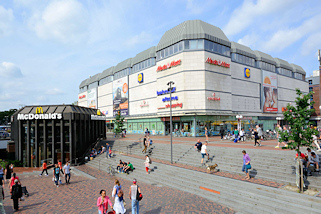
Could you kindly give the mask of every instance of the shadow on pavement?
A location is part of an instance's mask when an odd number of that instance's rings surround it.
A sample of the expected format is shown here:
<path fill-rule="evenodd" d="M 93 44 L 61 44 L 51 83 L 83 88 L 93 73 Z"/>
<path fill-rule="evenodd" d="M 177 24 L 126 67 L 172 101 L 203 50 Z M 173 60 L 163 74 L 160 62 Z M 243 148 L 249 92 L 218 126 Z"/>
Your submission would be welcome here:
<path fill-rule="evenodd" d="M 145 212 L 145 214 L 152 214 L 161 213 L 161 211 L 162 207 L 158 207 L 158 208 Z"/>

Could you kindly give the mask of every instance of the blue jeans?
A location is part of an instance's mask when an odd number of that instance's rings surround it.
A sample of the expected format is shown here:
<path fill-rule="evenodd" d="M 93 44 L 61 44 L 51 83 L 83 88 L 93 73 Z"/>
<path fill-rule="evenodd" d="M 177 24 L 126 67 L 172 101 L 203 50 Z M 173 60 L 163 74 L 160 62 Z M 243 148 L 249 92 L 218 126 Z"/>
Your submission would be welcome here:
<path fill-rule="evenodd" d="M 59 179 L 59 174 L 55 174 L 55 179 L 56 177 L 55 181 L 56 185 L 58 185 Z"/>
<path fill-rule="evenodd" d="M 243 164 L 242 169 L 243 173 L 245 171 L 247 174 L 248 172 L 248 170 L 245 164 Z"/>
<path fill-rule="evenodd" d="M 139 201 L 135 199 L 132 199 L 132 214 L 139 214 Z"/>

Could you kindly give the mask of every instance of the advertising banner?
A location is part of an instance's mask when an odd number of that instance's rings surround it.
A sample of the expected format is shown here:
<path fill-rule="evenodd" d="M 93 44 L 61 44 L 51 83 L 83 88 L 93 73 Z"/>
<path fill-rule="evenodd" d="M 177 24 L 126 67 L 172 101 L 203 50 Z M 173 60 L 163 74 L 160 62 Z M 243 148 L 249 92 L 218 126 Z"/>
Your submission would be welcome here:
<path fill-rule="evenodd" d="M 93 88 L 95 89 L 91 89 L 87 91 L 87 107 L 92 108 L 97 108 L 98 104 L 97 106 L 97 88 Z"/>
<path fill-rule="evenodd" d="M 275 73 L 270 72 L 266 71 L 263 70 L 262 73 L 262 89 L 263 93 L 262 100 L 263 112 L 266 113 L 277 113 L 278 109 L 278 102 L 277 104 L 278 97 L 277 78 L 277 74 Z"/>
<path fill-rule="evenodd" d="M 115 116 L 120 109 L 121 115 L 125 116 L 128 115 L 128 76 L 127 76 L 120 79 L 113 81 L 113 115 Z"/>

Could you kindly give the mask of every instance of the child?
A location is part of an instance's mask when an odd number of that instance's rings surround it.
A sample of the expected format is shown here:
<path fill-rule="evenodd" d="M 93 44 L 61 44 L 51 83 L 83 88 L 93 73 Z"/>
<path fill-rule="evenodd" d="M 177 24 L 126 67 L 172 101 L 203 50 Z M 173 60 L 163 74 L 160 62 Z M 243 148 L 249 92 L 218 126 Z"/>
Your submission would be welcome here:
<path fill-rule="evenodd" d="M 110 146 L 109 148 L 109 157 L 110 159 L 112 155 L 112 151 Z"/>

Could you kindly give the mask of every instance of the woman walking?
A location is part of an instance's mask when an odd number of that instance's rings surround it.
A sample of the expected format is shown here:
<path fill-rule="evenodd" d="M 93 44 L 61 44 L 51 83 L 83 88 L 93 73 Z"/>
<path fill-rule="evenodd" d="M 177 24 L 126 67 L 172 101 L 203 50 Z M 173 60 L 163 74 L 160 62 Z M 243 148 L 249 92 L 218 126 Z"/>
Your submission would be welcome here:
<path fill-rule="evenodd" d="M 113 207 L 116 214 L 123 214 L 127 211 L 126 210 L 124 207 L 123 192 L 121 188 L 121 186 L 118 180 L 116 178 L 115 180 L 115 185 L 113 189 L 112 196 L 113 197 L 115 198 L 115 202 Z"/>
<path fill-rule="evenodd" d="M 5 171 L 3 167 L 0 165 L 0 180 L 4 180 L 4 171 Z"/>
<path fill-rule="evenodd" d="M 205 128 L 205 133 L 206 141 L 208 141 L 208 131 L 206 126 Z"/>
<path fill-rule="evenodd" d="M 146 158 L 144 163 L 145 165 L 146 174 L 149 174 L 150 160 L 150 159 L 148 155 L 145 156 Z"/>
<path fill-rule="evenodd" d="M 11 168 L 9 164 L 7 164 L 5 170 L 5 175 L 6 175 L 5 179 L 9 181 L 11 177 L 11 172 L 12 174 Z"/>
<path fill-rule="evenodd" d="M 246 180 L 249 180 L 250 178 L 250 176 L 248 170 L 251 169 L 250 160 L 251 162 L 251 160 L 248 154 L 247 155 L 245 150 L 242 151 L 243 157 L 243 164 L 242 171 L 245 172 L 246 176 Z"/>
<path fill-rule="evenodd" d="M 259 138 L 258 134 L 257 129 L 254 129 L 253 135 L 254 133 L 254 138 L 255 142 L 254 146 L 255 148 L 257 143 L 260 147 L 262 145 L 258 142 Z"/>
<path fill-rule="evenodd" d="M 101 196 L 97 199 L 98 214 L 107 214 L 108 207 L 108 203 L 111 207 L 112 210 L 113 208 L 111 201 L 107 195 L 106 196 L 106 192 L 105 190 L 101 190 L 100 193 Z"/>
<path fill-rule="evenodd" d="M 18 184 L 22 185 L 21 184 L 21 183 L 18 176 L 16 176 L 16 173 L 13 173 L 13 177 L 10 178 L 8 188 L 9 186 L 9 190 L 15 183 L 14 181 L 17 179 L 18 180 Z"/>

